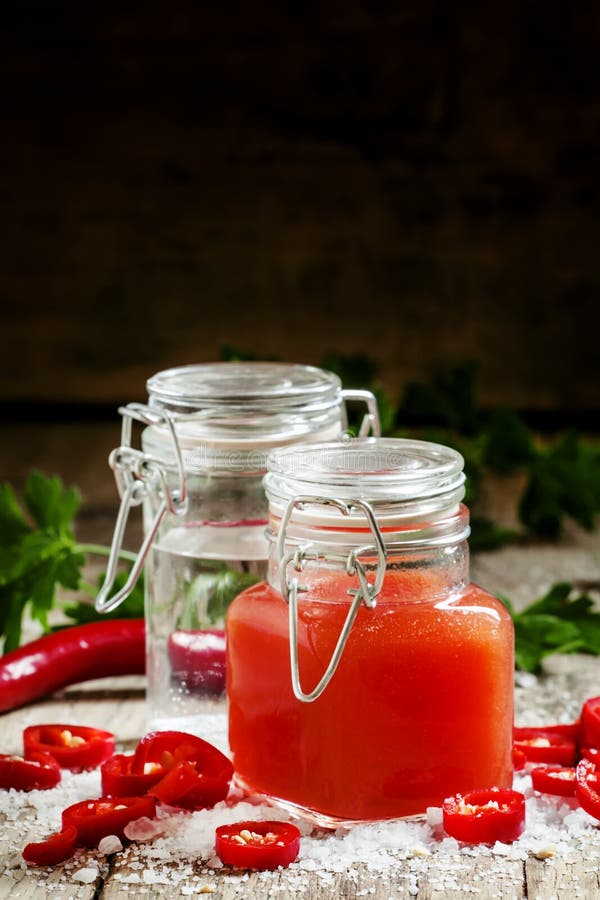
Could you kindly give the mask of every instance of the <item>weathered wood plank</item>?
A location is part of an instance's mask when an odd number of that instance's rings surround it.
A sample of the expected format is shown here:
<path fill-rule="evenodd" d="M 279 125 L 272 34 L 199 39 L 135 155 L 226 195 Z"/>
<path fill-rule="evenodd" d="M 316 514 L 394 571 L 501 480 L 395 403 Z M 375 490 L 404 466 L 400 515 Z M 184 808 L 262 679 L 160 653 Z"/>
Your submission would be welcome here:
<path fill-rule="evenodd" d="M 58 868 L 42 878 L 38 875 L 22 871 L 14 876 L 4 873 L 0 877 L 0 898 L 14 900 L 47 900 L 48 896 L 66 897 L 70 900 L 93 900 L 101 883 L 101 878 L 91 884 L 83 884 L 79 885 L 66 881 L 62 869 Z"/>
<path fill-rule="evenodd" d="M 7 898 L 11 900 L 45 900 L 53 891 L 59 891 L 58 896 L 67 896 L 76 900 L 91 900 L 101 888 L 106 872 L 102 872 L 103 866 L 97 867 L 95 854 L 87 851 L 80 851 L 77 857 L 62 866 L 38 869 L 26 867 L 21 856 L 22 848 L 31 841 L 39 841 L 47 837 L 48 829 L 41 828 L 24 810 L 18 821 L 14 822 L 3 821 L 0 833 L 0 900 Z M 79 883 L 77 873 L 89 866 L 94 869 L 98 869 L 96 877 L 89 883 Z"/>
<path fill-rule="evenodd" d="M 577 859 L 572 861 L 559 857 L 549 860 L 540 861 L 534 858 L 527 859 L 525 866 L 526 887 L 528 900 L 548 900 L 553 897 L 563 900 L 586 900 L 600 896 L 600 842 L 599 849 L 594 850 L 589 848 Z"/>
<path fill-rule="evenodd" d="M 493 856 L 490 852 L 490 856 L 473 858 L 463 855 L 432 855 L 418 881 L 418 900 L 462 900 L 465 894 L 484 900 L 514 900 L 523 896 L 523 862 Z"/>
<path fill-rule="evenodd" d="M 1 743 L 3 752 L 18 753 L 22 752 L 22 733 L 24 728 L 30 725 L 53 722 L 75 723 L 95 727 L 101 727 L 114 732 L 120 745 L 126 746 L 138 741 L 145 731 L 146 707 L 143 690 L 145 679 L 141 678 L 102 679 L 74 687 L 29 706 L 4 714 L 1 719 L 2 736 Z"/>
<path fill-rule="evenodd" d="M 386 900 L 391 896 L 404 900 L 416 895 L 419 869 L 423 860 L 408 860 L 400 858 L 387 872 L 373 872 L 364 865 L 354 865 L 339 873 L 310 871 L 301 872 L 284 870 L 264 873 L 242 873 L 224 869 L 212 871 L 205 869 L 202 862 L 192 862 L 174 873 L 174 882 L 168 889 L 169 896 L 187 896 L 191 893 L 212 893 L 221 900 L 237 900 L 241 897 L 265 898 L 276 897 L 282 900 L 294 900 L 300 895 L 308 900 L 371 897 L 375 900 Z M 131 900 L 148 896 L 151 885 L 143 885 L 144 869 L 131 869 L 127 854 L 123 854 L 114 864 L 102 895 L 103 900 L 117 900 L 126 896 Z M 136 865 L 144 858 L 143 850 L 138 846 L 135 852 Z M 155 885 L 155 889 L 168 890 L 163 885 Z"/>

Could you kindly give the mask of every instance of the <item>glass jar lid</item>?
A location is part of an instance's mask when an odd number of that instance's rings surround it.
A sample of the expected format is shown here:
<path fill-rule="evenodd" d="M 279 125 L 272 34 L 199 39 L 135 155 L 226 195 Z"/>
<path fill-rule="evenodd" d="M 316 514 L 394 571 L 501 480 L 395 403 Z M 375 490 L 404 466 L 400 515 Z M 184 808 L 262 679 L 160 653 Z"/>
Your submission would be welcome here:
<path fill-rule="evenodd" d="M 290 538 L 299 540 L 306 537 L 310 529 L 320 528 L 326 541 L 347 540 L 349 530 L 366 527 L 365 515 L 359 506 L 352 506 L 352 500 L 365 502 L 371 506 L 381 528 L 391 534 L 398 530 L 398 541 L 424 540 L 435 532 L 439 537 L 466 536 L 466 510 L 461 505 L 465 490 L 464 459 L 458 452 L 443 445 L 417 440 L 386 438 L 365 438 L 345 441 L 279 448 L 269 454 L 264 484 L 270 507 L 271 522 L 274 532 L 290 501 L 297 500 L 288 532 Z M 338 501 L 350 507 L 345 514 L 333 503 L 326 501 Z"/>
<path fill-rule="evenodd" d="M 157 373 L 146 381 L 150 406 L 182 413 L 206 410 L 219 411 L 265 412 L 291 411 L 298 409 L 317 411 L 340 403 L 341 382 L 336 374 L 314 367 L 305 365 L 262 362 L 222 362 L 182 366 Z"/>
<path fill-rule="evenodd" d="M 307 365 L 261 362 L 224 362 L 183 366 L 159 372 L 147 381 L 150 409 L 170 416 L 174 424 L 186 472 L 207 470 L 262 474 L 266 469 L 266 459 L 269 449 L 306 440 L 319 441 L 338 439 L 345 426 L 344 393 L 338 375 Z M 144 448 L 167 462 L 171 439 L 167 428 L 162 424 L 146 429 Z"/>

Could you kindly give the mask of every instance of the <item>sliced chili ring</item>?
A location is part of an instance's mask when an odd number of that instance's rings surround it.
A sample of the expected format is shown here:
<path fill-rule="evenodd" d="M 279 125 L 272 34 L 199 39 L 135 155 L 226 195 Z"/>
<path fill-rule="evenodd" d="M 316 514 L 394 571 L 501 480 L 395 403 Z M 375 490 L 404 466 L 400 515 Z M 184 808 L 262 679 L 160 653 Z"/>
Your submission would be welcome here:
<path fill-rule="evenodd" d="M 580 751 L 580 757 L 585 758 L 593 762 L 597 767 L 600 762 L 600 749 L 595 747 L 591 747 L 583 746 Z"/>
<path fill-rule="evenodd" d="M 22 855 L 24 860 L 32 866 L 54 866 L 72 857 L 77 845 L 77 829 L 69 824 L 66 828 L 51 835 L 44 841 L 28 844 L 24 847 Z"/>
<path fill-rule="evenodd" d="M 531 774 L 532 782 L 534 789 L 540 792 L 564 797 L 575 796 L 576 772 L 575 767 L 551 766 L 533 768 Z"/>
<path fill-rule="evenodd" d="M 102 796 L 141 796 L 147 793 L 165 774 L 164 768 L 158 764 L 151 763 L 146 766 L 146 771 L 140 774 L 131 772 L 133 754 L 116 754 L 101 764 Z"/>
<path fill-rule="evenodd" d="M 600 748 L 600 697 L 595 697 L 587 700 L 583 705 L 581 718 L 582 744 L 589 747 Z"/>
<path fill-rule="evenodd" d="M 22 852 L 23 859 L 31 865 L 44 866 L 56 865 L 69 859 L 74 853 L 77 841 L 77 832 L 75 826 L 67 826 L 61 831 L 51 835 L 45 840 L 41 842 L 33 842 L 26 845 Z"/>
<path fill-rule="evenodd" d="M 577 753 L 576 743 L 570 732 L 571 726 L 550 726 L 546 728 L 515 728 L 513 733 L 514 747 L 525 754 L 527 761 L 571 766 L 575 764 Z M 565 733 L 564 729 L 569 729 Z"/>
<path fill-rule="evenodd" d="M 579 719 L 572 723 L 561 723 L 542 726 L 541 730 L 552 733 L 553 734 L 560 735 L 577 744 L 579 743 L 581 736 L 581 720 Z"/>
<path fill-rule="evenodd" d="M 576 776 L 575 795 L 581 807 L 590 815 L 597 819 L 600 819 L 600 773 L 592 761 L 585 759 L 581 759 L 577 765 L 576 770 Z"/>
<path fill-rule="evenodd" d="M 527 760 L 525 753 L 521 750 L 516 747 L 513 747 L 513 766 L 515 771 L 520 771 L 524 769 L 526 764 Z"/>
<path fill-rule="evenodd" d="M 464 795 L 458 794 L 445 800 L 442 806 L 444 828 L 447 834 L 462 842 L 471 843 L 493 843 L 499 841 L 507 844 L 518 839 L 525 827 L 525 798 L 522 793 L 507 789 L 492 788 L 465 793 Z"/>
<path fill-rule="evenodd" d="M 143 817 L 154 818 L 156 811 L 155 800 L 149 796 L 142 797 L 124 797 L 102 798 L 76 803 L 63 811 L 62 816 L 63 829 L 70 825 L 76 828 L 78 845 L 89 847 L 96 847 L 101 839 L 108 835 L 117 835 L 121 840 L 125 839 L 124 829 L 128 823 Z"/>
<path fill-rule="evenodd" d="M 33 753 L 29 759 L 14 755 L 0 754 L 0 789 L 24 791 L 49 789 L 54 787 L 61 781 L 61 772 L 57 763 L 49 754 L 39 753 Z"/>
<path fill-rule="evenodd" d="M 224 864 L 243 869 L 264 870 L 272 870 L 290 865 L 297 857 L 300 849 L 301 834 L 298 828 L 290 823 L 275 821 L 245 821 L 217 827 L 215 845 L 217 854 Z"/>
<path fill-rule="evenodd" d="M 114 735 L 110 732 L 90 727 L 64 724 L 44 724 L 27 727 L 23 732 L 24 752 L 26 758 L 31 758 L 32 753 L 42 752 L 51 754 L 61 767 L 75 771 L 94 769 L 114 753 Z"/>
<path fill-rule="evenodd" d="M 192 764 L 196 772 L 196 781 L 194 787 L 190 783 L 190 765 L 178 770 L 178 777 L 183 778 L 180 798 L 175 796 L 173 788 L 177 777 L 170 777 L 165 788 L 161 788 L 161 781 L 157 782 L 152 790 L 158 797 L 163 790 L 171 799 L 165 802 L 192 810 L 212 807 L 227 796 L 233 772 L 231 761 L 214 746 L 196 736 L 180 732 L 166 732 L 153 732 L 142 738 L 136 749 L 131 769 L 132 773 L 143 772 L 147 764 L 157 764 L 162 766 L 166 773 L 164 777 L 168 777 L 170 771 L 180 763 Z"/>
<path fill-rule="evenodd" d="M 194 809 L 198 808 L 194 804 L 194 792 L 201 787 L 201 778 L 196 769 L 196 765 L 189 761 L 179 761 L 167 772 L 162 779 L 153 785 L 149 792 L 163 804 L 175 806 L 182 808 Z M 191 799 L 185 801 L 189 794 Z"/>

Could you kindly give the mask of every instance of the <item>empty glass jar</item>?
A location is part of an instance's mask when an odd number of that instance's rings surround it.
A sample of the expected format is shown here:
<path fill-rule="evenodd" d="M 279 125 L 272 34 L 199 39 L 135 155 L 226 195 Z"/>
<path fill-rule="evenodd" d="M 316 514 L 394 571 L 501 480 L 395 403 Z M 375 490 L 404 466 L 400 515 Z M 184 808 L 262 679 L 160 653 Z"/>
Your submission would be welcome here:
<path fill-rule="evenodd" d="M 225 648 L 224 617 L 230 603 L 240 591 L 266 577 L 268 547 L 265 535 L 267 504 L 262 485 L 268 451 L 277 446 L 339 438 L 347 426 L 345 403 L 350 398 L 368 403 L 362 430 L 378 432 L 377 408 L 373 395 L 365 391 L 344 391 L 336 374 L 305 365 L 242 362 L 185 366 L 158 373 L 147 381 L 148 404 L 131 404 L 121 409 L 123 428 L 121 445 L 110 456 L 122 500 L 106 581 L 96 603 L 98 610 L 113 610 L 130 592 L 144 564 L 149 727 L 208 732 L 223 725 L 213 718 L 225 689 Z M 121 543 L 130 508 L 144 503 L 144 541 L 126 585 L 111 596 Z M 132 447 L 132 422 L 142 423 L 141 451 Z"/>

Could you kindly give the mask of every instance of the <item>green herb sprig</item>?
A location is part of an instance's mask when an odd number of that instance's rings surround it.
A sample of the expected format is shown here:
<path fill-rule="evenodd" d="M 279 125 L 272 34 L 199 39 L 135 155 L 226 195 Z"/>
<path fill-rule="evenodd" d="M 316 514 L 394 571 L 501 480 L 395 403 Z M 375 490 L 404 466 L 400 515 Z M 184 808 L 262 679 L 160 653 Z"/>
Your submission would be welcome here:
<path fill-rule="evenodd" d="M 473 361 L 435 369 L 429 381 L 411 381 L 406 384 L 401 398 L 396 402 L 378 379 L 378 364 L 370 357 L 361 353 L 352 355 L 330 352 L 322 359 L 321 366 L 338 374 L 346 387 L 368 388 L 374 392 L 378 401 L 383 434 L 402 437 L 412 436 L 445 444 L 458 450 L 464 456 L 467 479 L 466 500 L 472 511 L 471 550 L 486 550 L 529 537 L 552 539 L 559 537 L 569 516 L 586 529 L 593 530 L 600 510 L 600 444 L 583 441 L 574 431 L 553 442 L 540 443 L 519 415 L 511 409 L 497 409 L 489 413 L 482 412 L 477 401 L 478 364 Z M 478 512 L 480 486 L 486 471 L 505 476 L 521 470 L 526 476 L 526 484 L 516 510 L 522 529 L 503 529 Z M 256 354 L 238 347 L 223 346 L 220 357 L 226 361 L 256 360 Z"/>
<path fill-rule="evenodd" d="M 531 672 L 540 671 L 543 658 L 550 654 L 579 652 L 600 655 L 600 613 L 595 608 L 594 600 L 587 593 L 579 591 L 569 582 L 556 583 L 544 596 L 517 613 L 507 597 L 499 596 L 512 616 L 515 632 L 515 663 L 517 668 Z"/>
<path fill-rule="evenodd" d="M 60 606 L 71 623 L 82 623 L 98 617 L 90 603 L 57 602 L 57 594 L 60 588 L 70 591 L 82 591 L 95 598 L 98 587 L 85 582 L 83 570 L 90 552 L 108 555 L 108 547 L 78 544 L 73 533 L 73 521 L 80 507 L 81 497 L 77 488 L 65 488 L 58 477 L 47 477 L 34 470 L 27 480 L 20 505 L 10 484 L 0 484 L 0 636 L 4 636 L 4 653 L 20 645 L 24 615 L 27 609 L 32 618 L 40 623 L 45 633 L 51 630 L 48 616 L 51 609 Z M 118 610 L 119 617 L 135 617 L 143 615 L 143 589 L 139 585 L 134 593 Z M 127 573 L 119 573 L 118 584 L 123 584 Z M 131 558 L 126 552 L 123 558 Z"/>
<path fill-rule="evenodd" d="M 583 440 L 576 432 L 570 432 L 553 441 L 540 442 L 517 413 L 509 409 L 497 409 L 489 413 L 482 412 L 477 401 L 478 364 L 469 362 L 456 366 L 438 368 L 427 382 L 412 381 L 406 384 L 401 399 L 396 404 L 377 381 L 377 365 L 366 357 L 331 354 L 322 362 L 341 376 L 343 381 L 351 385 L 358 381 L 376 391 L 383 402 L 382 429 L 384 433 L 399 436 L 415 436 L 452 446 L 464 455 L 467 480 L 467 501 L 473 514 L 471 546 L 473 550 L 493 549 L 506 543 L 528 537 L 554 539 L 560 536 L 569 517 L 587 530 L 593 530 L 600 510 L 600 443 Z M 520 471 L 525 474 L 525 487 L 516 507 L 522 530 L 498 528 L 488 519 L 478 514 L 480 487 L 486 471 L 505 476 Z"/>

